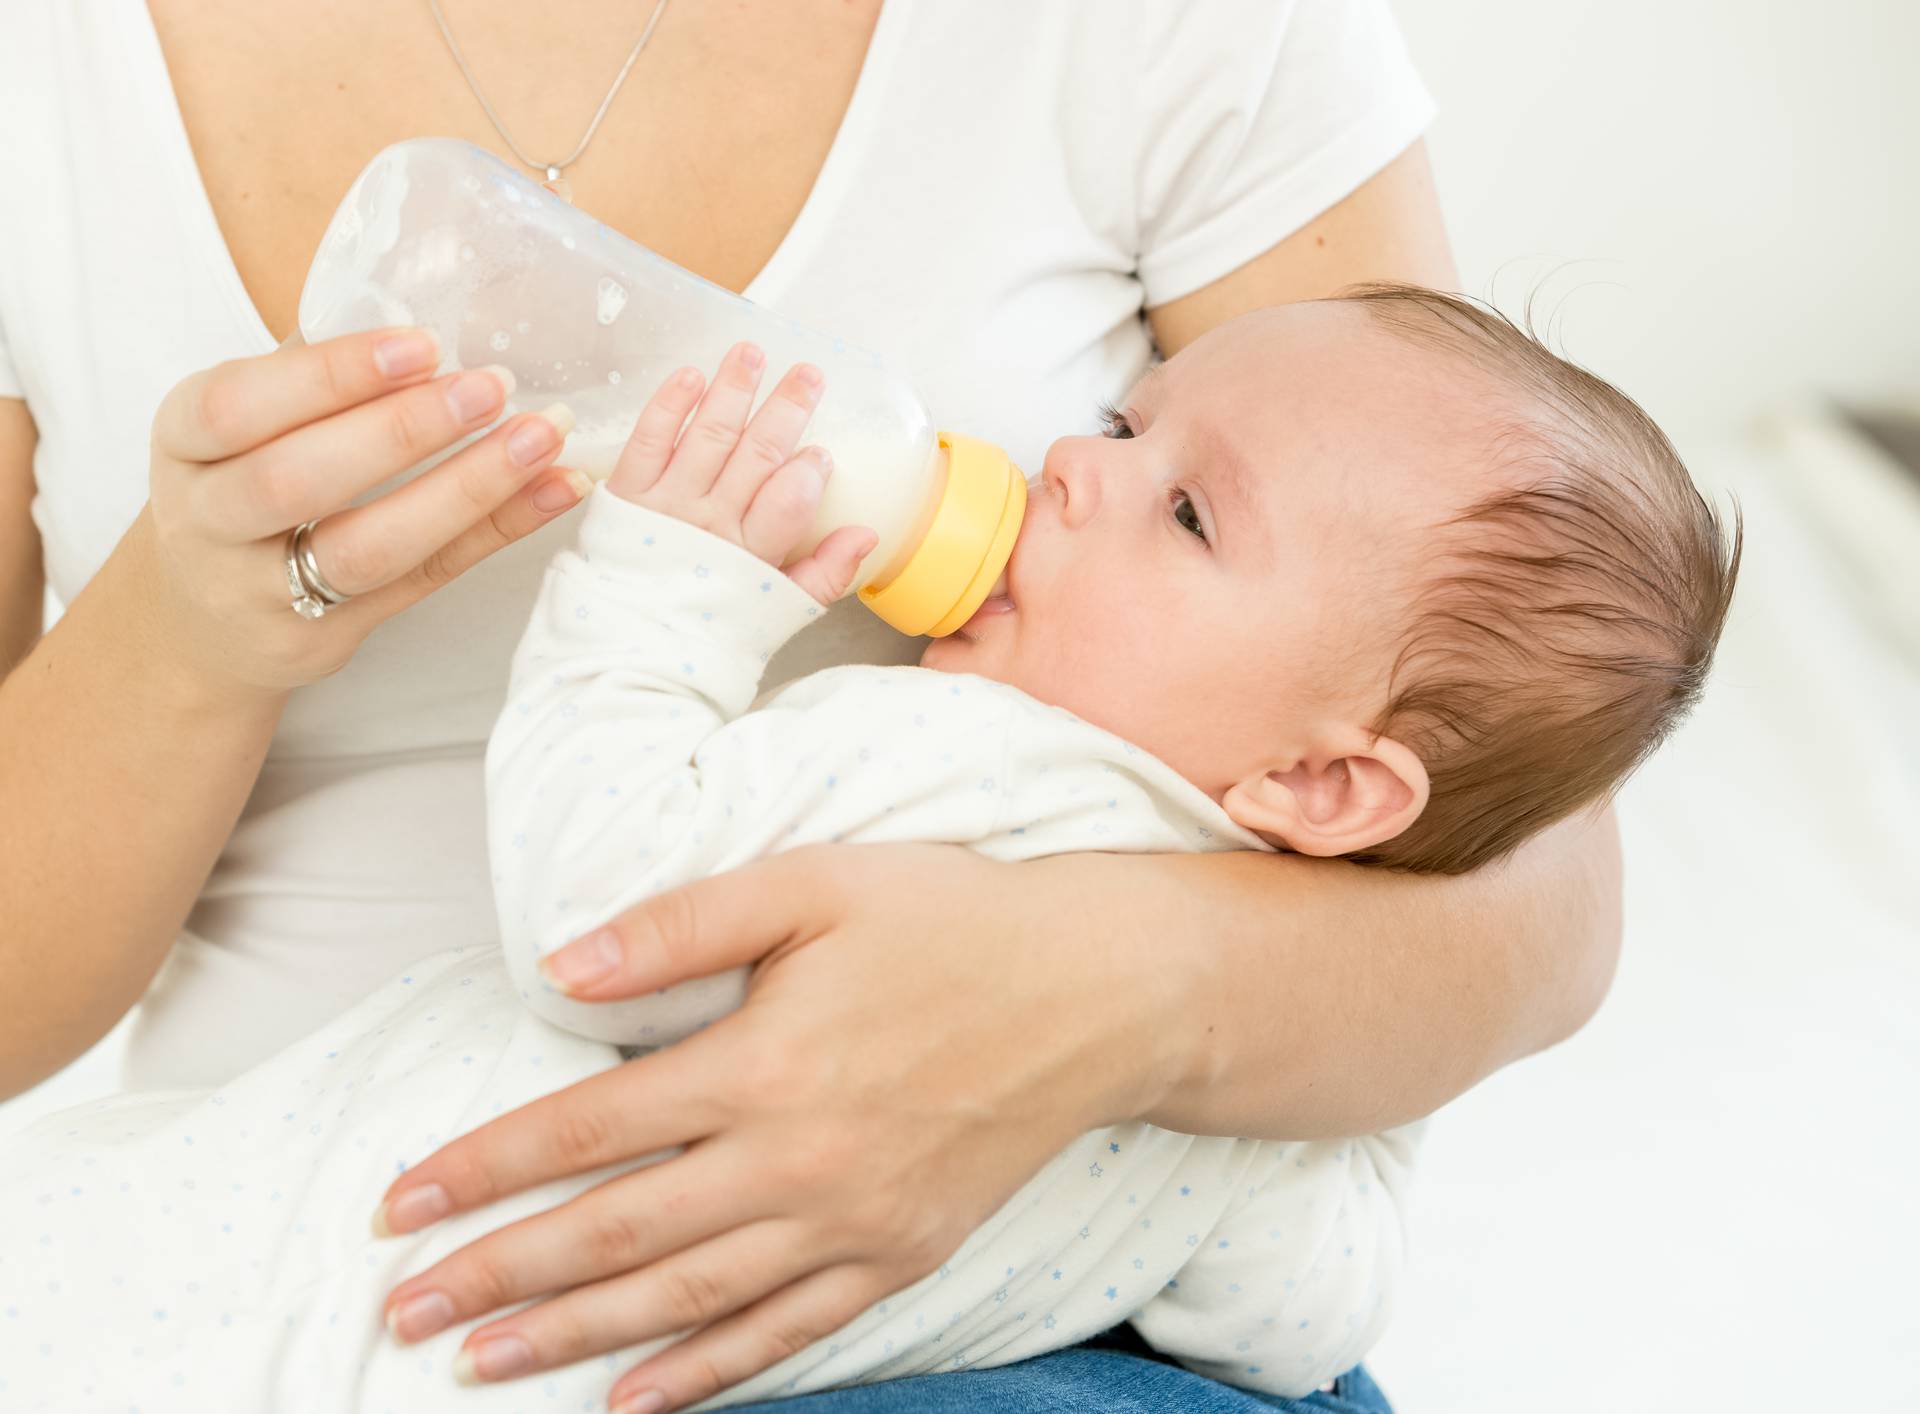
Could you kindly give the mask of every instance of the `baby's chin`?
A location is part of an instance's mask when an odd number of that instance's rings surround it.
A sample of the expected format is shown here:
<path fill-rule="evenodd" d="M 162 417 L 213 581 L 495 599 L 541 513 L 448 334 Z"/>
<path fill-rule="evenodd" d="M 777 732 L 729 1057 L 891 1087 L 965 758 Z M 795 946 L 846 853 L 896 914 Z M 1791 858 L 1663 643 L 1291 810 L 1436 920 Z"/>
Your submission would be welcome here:
<path fill-rule="evenodd" d="M 1006 681 L 1001 661 L 1004 657 L 995 639 L 1009 626 L 1004 620 L 1012 616 L 1004 612 L 988 617 L 977 615 L 950 635 L 930 640 L 922 654 L 919 666 L 937 671 L 972 674 Z"/>
<path fill-rule="evenodd" d="M 930 640 L 922 654 L 919 666 L 941 672 L 976 674 L 989 677 L 998 676 L 991 670 L 990 661 L 993 655 L 980 651 L 980 645 L 958 632 L 949 636 Z"/>

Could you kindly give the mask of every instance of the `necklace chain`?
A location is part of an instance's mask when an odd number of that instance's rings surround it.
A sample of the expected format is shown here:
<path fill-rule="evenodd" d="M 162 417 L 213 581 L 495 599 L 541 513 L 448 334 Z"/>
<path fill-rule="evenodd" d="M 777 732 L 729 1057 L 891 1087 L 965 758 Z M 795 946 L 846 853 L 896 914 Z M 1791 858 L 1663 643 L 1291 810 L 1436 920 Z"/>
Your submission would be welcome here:
<path fill-rule="evenodd" d="M 433 15 L 463 75 L 489 119 L 509 149 L 525 165 L 544 170 L 548 181 L 556 181 L 565 167 L 577 160 L 595 134 L 612 101 L 651 35 L 665 7 L 666 0 L 658 0 L 647 24 L 576 147 L 564 160 L 551 163 L 535 161 L 527 156 L 514 141 L 476 81 L 453 36 L 437 0 L 428 0 Z"/>

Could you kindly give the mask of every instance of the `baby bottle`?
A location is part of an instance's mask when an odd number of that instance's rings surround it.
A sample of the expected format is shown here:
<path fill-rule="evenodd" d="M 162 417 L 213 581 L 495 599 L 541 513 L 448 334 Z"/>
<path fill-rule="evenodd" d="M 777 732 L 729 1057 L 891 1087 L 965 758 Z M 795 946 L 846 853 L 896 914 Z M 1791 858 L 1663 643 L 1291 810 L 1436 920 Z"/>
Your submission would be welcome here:
<path fill-rule="evenodd" d="M 356 179 L 328 225 L 303 288 L 298 325 L 308 343 L 387 325 L 418 325 L 438 334 L 445 372 L 456 366 L 505 365 L 518 381 L 507 415 L 564 400 L 577 417 L 563 460 L 596 479 L 609 475 L 646 399 L 682 363 L 712 368 L 734 343 L 749 338 L 765 351 L 770 368 L 808 361 L 823 369 L 826 387 L 806 433 L 831 451 L 835 462 L 813 527 L 795 554 L 807 554 L 832 529 L 852 522 L 873 528 L 879 539 L 853 580 L 861 601 L 905 634 L 946 635 L 967 621 L 986 598 L 1006 565 L 1026 507 L 1027 484 L 1002 448 L 935 427 L 910 382 L 876 354 L 755 305 L 625 238 L 474 145 L 451 138 L 422 138 L 386 147 Z"/>

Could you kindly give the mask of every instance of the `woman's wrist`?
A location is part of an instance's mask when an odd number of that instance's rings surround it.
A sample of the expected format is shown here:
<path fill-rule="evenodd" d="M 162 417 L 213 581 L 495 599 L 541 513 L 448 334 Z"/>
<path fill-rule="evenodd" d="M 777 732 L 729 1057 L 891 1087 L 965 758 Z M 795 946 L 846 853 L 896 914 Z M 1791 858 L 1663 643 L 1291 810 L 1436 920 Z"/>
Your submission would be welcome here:
<path fill-rule="evenodd" d="M 1041 881 L 1040 898 L 1020 897 L 1025 915 L 1040 907 L 1052 922 L 1035 942 L 1063 961 L 1060 1017 L 1078 1028 L 1068 1039 L 1070 1062 L 1066 1069 L 1082 1092 L 1086 1128 L 1151 1118 L 1185 1096 L 1203 1092 L 1218 1072 L 1219 1056 L 1205 1000 L 1214 991 L 1216 955 L 1158 927 L 1169 903 L 1198 882 L 1164 866 L 1172 856 L 1076 853 L 1006 867 Z M 1080 927 L 1061 925 L 1057 920 L 1080 920 Z M 1132 906 L 1151 899 L 1152 907 Z"/>
<path fill-rule="evenodd" d="M 109 636 L 112 659 L 143 685 L 143 695 L 153 698 L 156 709 L 174 712 L 189 722 L 215 718 L 236 723 L 264 723 L 269 735 L 289 695 L 287 688 L 248 682 L 220 661 L 222 655 L 187 632 L 171 598 L 162 558 L 165 552 L 156 535 L 150 504 L 141 511 L 70 612 L 90 613 L 86 631 Z"/>

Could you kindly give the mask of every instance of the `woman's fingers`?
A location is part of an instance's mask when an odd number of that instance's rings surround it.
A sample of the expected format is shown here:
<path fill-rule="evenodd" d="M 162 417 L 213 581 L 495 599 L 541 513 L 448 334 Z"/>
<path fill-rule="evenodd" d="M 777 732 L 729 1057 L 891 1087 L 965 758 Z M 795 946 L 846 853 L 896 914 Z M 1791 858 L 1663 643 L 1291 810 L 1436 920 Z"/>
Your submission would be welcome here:
<path fill-rule="evenodd" d="M 567 1364 L 677 1332 L 692 1331 L 760 1302 L 770 1292 L 779 1292 L 813 1268 L 801 1253 L 803 1227 L 795 1222 L 765 1221 L 739 1227 L 648 1268 L 566 1293 L 470 1333 L 456 1359 L 455 1373 L 485 1380 L 510 1378 Z M 783 1328 L 759 1333 L 758 1347 L 799 1339 L 799 1344 L 780 1352 L 775 1361 L 810 1343 L 817 1312 L 783 1310 Z M 675 1379 L 689 1385 L 717 1373 L 686 1369 L 683 1361 Z M 837 1329 L 858 1307 L 821 1332 Z"/>
<path fill-rule="evenodd" d="M 672 459 L 682 426 L 698 401 L 704 379 L 698 368 L 682 367 L 661 385 L 643 408 L 607 482 L 610 491 L 629 500 L 636 500 L 654 487 Z"/>
<path fill-rule="evenodd" d="M 731 1029 L 724 1020 L 668 1048 L 625 1063 L 497 1117 L 439 1149 L 390 1183 L 372 1223 L 376 1232 L 395 1234 L 419 1230 L 455 1212 L 464 1212 L 559 1177 L 580 1173 L 696 1141 L 713 1133 L 721 1117 L 706 1100 L 716 1074 L 726 1074 L 725 1046 L 715 1056 L 716 1040 Z"/>
<path fill-rule="evenodd" d="M 316 526 L 310 538 L 314 557 L 328 583 L 342 593 L 356 596 L 395 581 L 424 562 L 464 527 L 471 526 L 492 513 L 558 455 L 575 419 L 563 403 L 515 417 L 480 441 L 373 502 L 329 515 Z"/>
<path fill-rule="evenodd" d="M 332 612 L 346 615 L 365 614 L 372 626 L 441 588 L 480 561 L 529 534 L 579 503 L 590 491 L 593 483 L 578 469 L 553 467 L 519 490 L 506 503 L 481 518 L 425 558 L 401 578 Z"/>
<path fill-rule="evenodd" d="M 495 418 L 514 389 L 513 375 L 503 367 L 490 366 L 458 373 L 361 405 L 293 431 L 192 478 L 187 485 L 200 510 L 198 519 L 212 533 L 240 543 L 261 539 L 343 507 L 357 494 L 415 465 Z"/>
<path fill-rule="evenodd" d="M 670 1411 L 684 1408 L 752 1377 L 841 1328 L 866 1309 L 899 1289 L 867 1267 L 842 1264 L 826 1268 L 774 1291 L 746 1309 L 714 1323 L 659 1352 L 617 1381 L 607 1400 L 612 1410 Z M 650 1408 L 641 1400 L 648 1391 L 659 1391 L 666 1399 Z"/>
<path fill-rule="evenodd" d="M 338 337 L 316 345 L 288 344 L 269 354 L 225 362 L 181 380 L 164 398 L 154 418 L 153 437 L 171 457 L 190 462 L 218 462 L 260 446 L 288 431 L 423 379 L 439 364 L 440 352 L 435 336 L 425 329 L 389 328 Z"/>
<path fill-rule="evenodd" d="M 650 897 L 592 933 L 541 960 L 540 969 L 555 986 L 580 1000 L 612 1000 L 641 995 L 676 982 L 770 959 L 829 918 L 822 877 L 807 868 L 815 851 L 803 848 L 760 859 L 738 869 Z"/>
<path fill-rule="evenodd" d="M 678 1158 L 679 1150 L 667 1150 L 559 1206 L 501 1228 L 465 1246 L 393 1289 L 386 1303 L 387 1325 L 400 1340 L 417 1341 L 439 1330 L 529 1298 L 582 1286 L 641 1268 L 744 1223 L 754 1222 L 778 1205 L 774 1196 L 757 1193 L 752 1182 L 735 1186 L 723 1202 L 710 1174 L 726 1164 L 703 1151 L 696 1162 L 660 1162 Z"/>

